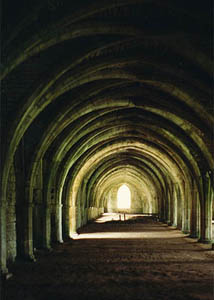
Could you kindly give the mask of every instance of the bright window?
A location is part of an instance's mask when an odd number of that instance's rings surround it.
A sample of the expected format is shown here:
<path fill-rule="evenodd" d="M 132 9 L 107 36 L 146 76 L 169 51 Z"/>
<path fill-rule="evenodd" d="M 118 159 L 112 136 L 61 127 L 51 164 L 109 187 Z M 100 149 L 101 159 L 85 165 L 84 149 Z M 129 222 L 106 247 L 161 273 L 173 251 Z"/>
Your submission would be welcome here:
<path fill-rule="evenodd" d="M 129 209 L 131 205 L 131 194 L 129 188 L 124 184 L 118 189 L 117 198 L 117 203 L 118 209 Z"/>

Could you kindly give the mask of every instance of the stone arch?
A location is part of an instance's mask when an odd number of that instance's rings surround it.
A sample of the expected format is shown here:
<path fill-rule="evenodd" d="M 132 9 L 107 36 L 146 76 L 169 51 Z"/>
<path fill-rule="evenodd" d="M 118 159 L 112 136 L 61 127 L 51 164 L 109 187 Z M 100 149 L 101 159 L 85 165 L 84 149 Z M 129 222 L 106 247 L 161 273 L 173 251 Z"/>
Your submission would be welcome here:
<path fill-rule="evenodd" d="M 140 186 L 144 188 L 148 201 L 144 201 L 153 213 L 158 211 L 160 219 L 206 242 L 211 242 L 213 198 L 213 127 L 212 82 L 212 58 L 209 52 L 211 25 L 209 18 L 209 6 L 200 5 L 191 10 L 176 3 L 133 0 L 105 1 L 95 1 L 92 6 L 81 2 L 62 1 L 60 5 L 60 13 L 52 11 L 47 1 L 30 4 L 26 15 L 20 9 L 18 19 L 13 20 L 12 13 L 8 11 L 10 26 L 2 30 L 5 41 L 1 76 L 3 89 L 2 114 L 2 142 L 1 160 L 2 164 L 0 206 L 0 263 L 2 272 L 7 272 L 7 258 L 13 260 L 16 254 L 11 250 L 5 234 L 9 229 L 13 205 L 24 210 L 17 210 L 17 231 L 10 234 L 12 244 L 17 244 L 17 253 L 29 259 L 33 259 L 34 246 L 50 248 L 52 242 L 62 242 L 62 227 L 65 237 L 69 236 L 70 226 L 74 231 L 89 220 L 98 216 L 106 207 L 106 195 L 114 181 L 118 184 L 122 182 L 122 176 L 125 172 L 128 182 L 133 185 L 140 195 Z M 164 10 L 164 21 L 170 21 L 173 26 L 155 26 L 149 29 L 144 15 L 145 7 L 149 3 L 152 8 L 151 20 L 163 18 L 160 9 Z M 14 192 L 13 165 L 16 175 Z M 68 226 L 72 217 L 74 225 Z M 43 18 L 48 11 L 50 18 Z M 179 20 L 183 20 L 183 29 Z M 13 3 L 12 8 L 19 4 Z"/>

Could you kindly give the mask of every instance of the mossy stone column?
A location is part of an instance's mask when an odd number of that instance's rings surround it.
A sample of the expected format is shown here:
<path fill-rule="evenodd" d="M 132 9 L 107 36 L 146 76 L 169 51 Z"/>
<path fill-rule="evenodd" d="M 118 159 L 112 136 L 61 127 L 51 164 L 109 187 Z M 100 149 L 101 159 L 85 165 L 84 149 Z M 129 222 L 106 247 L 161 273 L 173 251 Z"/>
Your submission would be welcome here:
<path fill-rule="evenodd" d="M 191 231 L 190 236 L 193 238 L 199 238 L 200 231 L 199 224 L 198 214 L 200 214 L 198 202 L 199 200 L 198 195 L 198 191 L 195 183 L 192 190 L 192 201 L 191 218 Z"/>
<path fill-rule="evenodd" d="M 1 198 L 0 205 L 0 276 L 8 273 L 7 264 L 6 259 L 7 261 L 7 255 L 6 230 L 6 204 L 4 200 L 3 202 Z"/>
<path fill-rule="evenodd" d="M 189 192 L 189 188 L 187 184 L 183 181 L 184 197 L 184 201 L 182 219 L 182 231 L 185 235 L 186 234 L 190 233 L 190 205 L 189 203 L 190 201 L 189 196 L 190 198 Z"/>
<path fill-rule="evenodd" d="M 201 180 L 202 185 L 203 189 L 203 198 L 201 204 L 201 232 L 199 242 L 206 243 L 212 243 L 212 212 L 213 192 L 213 185 L 212 187 L 213 174 L 210 172 L 206 172 L 206 173 Z"/>
<path fill-rule="evenodd" d="M 177 183 L 176 183 L 174 184 L 173 185 L 173 221 L 172 226 L 178 227 L 177 226 L 177 218 L 178 220 L 177 215 L 178 210 L 177 207 L 177 192 L 176 194 L 177 187 Z"/>
<path fill-rule="evenodd" d="M 33 198 L 30 194 L 29 191 L 30 193 L 29 183 L 23 187 L 24 189 L 24 197 L 20 190 L 19 197 L 19 203 L 17 207 L 16 206 L 17 226 L 18 224 L 17 231 L 17 256 L 31 261 L 35 261 L 35 259 L 33 251 L 33 201 L 32 203 Z"/>
<path fill-rule="evenodd" d="M 33 190 L 33 205 L 34 203 L 33 210 L 33 235 L 34 247 L 42 247 L 42 231 L 43 227 L 42 225 L 43 211 L 42 196 L 43 190 L 38 188 Z"/>
<path fill-rule="evenodd" d="M 45 203 L 43 207 L 43 247 L 46 249 L 51 249 L 51 208 L 49 203 Z"/>
<path fill-rule="evenodd" d="M 183 202 L 181 194 L 180 186 L 178 184 L 176 187 L 177 204 L 177 227 L 180 231 L 182 228 L 182 214 L 183 206 Z"/>
<path fill-rule="evenodd" d="M 77 226 L 76 222 L 77 212 L 77 207 L 75 206 L 70 206 L 69 215 L 70 220 L 70 224 L 69 229 L 70 227 L 69 233 L 69 235 L 72 239 L 72 235 L 73 236 L 77 234 Z"/>
<path fill-rule="evenodd" d="M 55 232 L 56 236 L 55 237 L 55 241 L 59 243 L 63 243 L 62 234 L 62 204 L 56 204 L 55 207 L 55 230 L 56 228 Z"/>
<path fill-rule="evenodd" d="M 174 219 L 174 205 L 173 190 L 173 185 L 172 183 L 168 190 L 168 201 L 169 205 L 168 210 L 168 212 L 169 210 L 167 223 L 170 227 L 173 223 Z"/>
<path fill-rule="evenodd" d="M 63 204 L 62 209 L 62 224 L 63 238 L 65 239 L 69 238 L 70 221 L 69 213 L 70 209 L 70 205 L 68 204 Z"/>
<path fill-rule="evenodd" d="M 164 193 L 162 193 L 162 194 L 159 201 L 160 201 L 160 205 L 159 218 L 162 223 L 165 219 L 165 204 L 166 206 L 165 201 Z"/>
<path fill-rule="evenodd" d="M 23 250 L 23 256 L 27 259 L 34 261 L 35 259 L 33 252 L 33 204 L 34 203 L 30 202 L 26 204 L 26 205 L 23 209 L 23 217 L 24 231 Z"/>

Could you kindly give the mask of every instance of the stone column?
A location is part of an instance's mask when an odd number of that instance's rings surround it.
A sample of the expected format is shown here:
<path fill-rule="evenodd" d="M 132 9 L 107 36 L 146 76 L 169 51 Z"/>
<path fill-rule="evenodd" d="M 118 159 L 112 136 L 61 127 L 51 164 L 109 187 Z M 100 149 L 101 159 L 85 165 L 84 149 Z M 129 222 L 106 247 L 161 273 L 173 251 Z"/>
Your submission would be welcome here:
<path fill-rule="evenodd" d="M 191 230 L 190 237 L 195 238 L 199 238 L 198 214 L 201 212 L 198 209 L 198 193 L 197 188 L 195 183 L 192 192 L 192 202 L 191 219 Z"/>
<path fill-rule="evenodd" d="M 173 185 L 173 221 L 172 226 L 178 227 L 177 226 L 177 191 L 176 193 L 177 187 L 177 183 Z"/>
<path fill-rule="evenodd" d="M 47 203 L 43 206 L 43 239 L 43 247 L 46 249 L 50 250 L 51 248 L 51 210 L 50 205 L 51 204 Z"/>
<path fill-rule="evenodd" d="M 185 182 L 183 182 L 184 192 L 184 202 L 183 206 L 182 223 L 182 232 L 186 234 L 189 233 L 190 233 L 190 216 L 189 199 L 189 195 L 187 185 L 186 187 Z"/>
<path fill-rule="evenodd" d="M 31 203 L 26 203 L 24 207 L 23 208 L 23 216 L 22 214 L 23 220 L 23 224 L 24 226 L 23 231 L 24 229 L 23 235 L 24 233 L 23 240 L 23 253 L 22 253 L 24 257 L 30 260 L 35 261 L 35 258 L 33 252 L 33 203 L 29 202 Z"/>
<path fill-rule="evenodd" d="M 77 202 L 76 211 L 76 229 L 80 228 L 82 225 L 82 212 L 81 201 L 81 197 L 80 190 L 77 195 L 77 200 L 76 204 Z"/>
<path fill-rule="evenodd" d="M 211 233 L 212 223 L 211 215 L 210 213 L 211 203 L 210 203 L 206 200 L 205 199 L 205 204 L 204 202 L 201 206 L 201 232 L 199 242 L 206 243 L 212 243 L 212 231 Z"/>
<path fill-rule="evenodd" d="M 159 216 L 160 221 L 163 222 L 165 219 L 165 199 L 163 193 L 162 194 L 159 199 L 160 203 L 160 207 Z"/>
<path fill-rule="evenodd" d="M 55 232 L 56 236 L 55 237 L 56 242 L 61 243 L 63 243 L 62 234 L 62 204 L 56 204 L 55 209 Z"/>
<path fill-rule="evenodd" d="M 161 220 L 162 222 L 166 222 L 168 219 L 168 200 L 166 194 L 167 196 L 167 192 L 165 190 L 162 195 L 162 198 L 163 208 Z"/>
<path fill-rule="evenodd" d="M 198 232 L 198 237 L 200 237 L 200 230 L 201 226 L 200 228 L 201 218 L 201 211 L 200 200 L 199 193 L 197 190 L 196 197 L 197 197 L 196 201 L 197 199 L 196 204 L 197 214 L 196 218 L 197 216 L 196 229 L 197 234 Z"/>
<path fill-rule="evenodd" d="M 177 202 L 176 204 L 176 202 L 174 188 L 174 183 L 172 183 L 172 185 L 170 189 L 169 190 L 170 206 L 170 214 L 168 222 L 168 225 L 172 226 L 174 224 L 176 212 L 175 213 L 176 207 Z"/>
<path fill-rule="evenodd" d="M 183 200 L 181 194 L 180 187 L 178 184 L 176 187 L 177 206 L 177 228 L 180 230 L 182 230 L 182 218 L 183 204 Z"/>
<path fill-rule="evenodd" d="M 33 209 L 33 232 L 34 236 L 33 237 L 34 243 L 34 247 L 39 248 L 43 246 L 43 209 L 43 204 L 41 203 L 35 203 Z"/>
<path fill-rule="evenodd" d="M 36 261 L 33 252 L 33 206 L 32 199 L 30 196 L 30 191 L 29 184 L 24 186 L 24 195 L 22 194 L 20 190 L 18 201 L 16 208 L 17 231 L 17 257 L 21 257 L 28 260 L 32 261 Z"/>
<path fill-rule="evenodd" d="M 201 233 L 200 237 L 199 242 L 204 243 L 212 243 L 212 203 L 214 199 L 213 198 L 213 188 L 211 185 L 211 180 L 212 180 L 211 176 L 211 172 L 207 172 L 203 178 L 201 178 L 201 182 L 203 191 L 203 198 L 201 202 Z"/>
<path fill-rule="evenodd" d="M 171 209 L 172 205 L 172 201 L 171 196 L 170 189 L 168 186 L 167 191 L 167 212 L 166 214 L 167 216 L 166 222 L 170 227 L 172 223 L 172 207 Z"/>
<path fill-rule="evenodd" d="M 33 230 L 34 238 L 33 236 L 34 242 L 34 247 L 42 247 L 42 233 L 43 225 L 42 227 L 43 211 L 42 196 L 43 190 L 38 188 L 35 188 L 33 191 L 33 204 L 34 202 L 33 211 Z"/>
<path fill-rule="evenodd" d="M 203 198 L 201 204 L 201 232 L 199 242 L 206 243 L 212 243 L 212 206 L 213 196 L 213 192 L 211 184 L 211 174 L 207 172 L 205 176 L 200 180 L 202 180 L 203 194 Z"/>
<path fill-rule="evenodd" d="M 62 208 L 63 217 L 62 220 L 63 234 L 63 238 L 69 238 L 70 226 L 70 210 L 71 206 L 69 205 L 63 205 Z"/>
<path fill-rule="evenodd" d="M 76 223 L 77 219 L 76 221 L 77 213 L 77 207 L 75 206 L 70 206 L 69 214 L 70 216 L 70 226 L 69 235 L 71 238 L 76 235 L 77 235 L 77 225 Z"/>
<path fill-rule="evenodd" d="M 1 198 L 0 207 L 0 278 L 2 274 L 5 275 L 8 273 L 7 265 L 6 260 L 7 262 L 7 255 L 6 230 L 6 204 Z"/>

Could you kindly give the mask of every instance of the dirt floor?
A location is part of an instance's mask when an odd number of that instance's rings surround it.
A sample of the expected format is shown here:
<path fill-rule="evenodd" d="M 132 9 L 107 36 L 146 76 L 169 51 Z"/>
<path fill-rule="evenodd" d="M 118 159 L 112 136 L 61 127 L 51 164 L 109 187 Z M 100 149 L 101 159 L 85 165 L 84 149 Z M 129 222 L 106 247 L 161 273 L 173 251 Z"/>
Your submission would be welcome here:
<path fill-rule="evenodd" d="M 195 239 L 191 239 L 177 230 L 162 223 L 157 222 L 148 217 L 139 217 L 133 216 L 125 221 L 118 221 L 118 215 L 106 215 L 95 222 L 91 223 L 81 229 L 75 239 L 68 241 L 61 245 L 55 245 L 52 252 L 37 251 L 37 263 L 18 262 L 12 267 L 13 277 L 5 282 L 5 300 L 12 300 L 56 300 L 83 300 L 93 299 L 98 300 L 140 300 L 178 299 L 182 300 L 201 299 L 207 300 L 214 299 L 214 252 L 209 245 L 198 244 Z"/>

